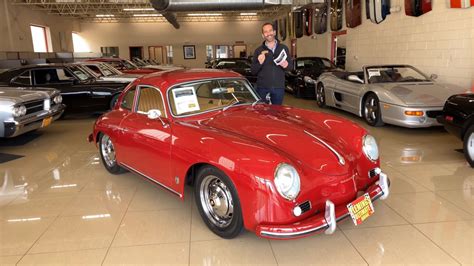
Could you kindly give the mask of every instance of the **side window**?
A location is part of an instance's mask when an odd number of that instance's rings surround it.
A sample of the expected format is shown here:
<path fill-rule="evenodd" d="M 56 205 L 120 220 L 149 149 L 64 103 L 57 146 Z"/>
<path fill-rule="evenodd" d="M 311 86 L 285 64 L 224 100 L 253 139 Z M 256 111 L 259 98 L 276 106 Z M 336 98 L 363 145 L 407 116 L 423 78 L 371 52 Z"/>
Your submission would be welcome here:
<path fill-rule="evenodd" d="M 159 90 L 155 88 L 149 87 L 141 87 L 140 90 L 138 102 L 138 112 L 140 112 L 147 113 L 149 110 L 154 109 L 160 110 L 162 114 L 162 117 L 165 117 L 165 113 L 162 96 Z"/>
<path fill-rule="evenodd" d="M 30 71 L 26 71 L 24 72 L 13 80 L 14 85 L 15 84 L 29 86 L 31 85 L 31 75 Z"/>
<path fill-rule="evenodd" d="M 59 78 L 56 69 L 38 69 L 33 71 L 34 75 L 35 84 L 38 85 L 43 85 L 47 84 L 58 83 L 59 82 Z"/>
<path fill-rule="evenodd" d="M 136 87 L 134 87 L 127 91 L 122 100 L 121 104 L 121 108 L 129 110 L 132 110 L 133 106 L 134 96 L 135 98 Z"/>

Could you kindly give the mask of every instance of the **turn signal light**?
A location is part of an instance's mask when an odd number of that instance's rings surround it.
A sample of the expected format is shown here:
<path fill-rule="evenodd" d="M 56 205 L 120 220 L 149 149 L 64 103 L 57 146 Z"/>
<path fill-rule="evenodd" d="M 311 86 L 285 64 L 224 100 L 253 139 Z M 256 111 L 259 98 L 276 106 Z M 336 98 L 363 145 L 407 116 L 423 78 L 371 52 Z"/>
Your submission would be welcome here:
<path fill-rule="evenodd" d="M 424 114 L 424 112 L 422 111 L 405 111 L 405 115 L 410 116 L 423 116 Z"/>

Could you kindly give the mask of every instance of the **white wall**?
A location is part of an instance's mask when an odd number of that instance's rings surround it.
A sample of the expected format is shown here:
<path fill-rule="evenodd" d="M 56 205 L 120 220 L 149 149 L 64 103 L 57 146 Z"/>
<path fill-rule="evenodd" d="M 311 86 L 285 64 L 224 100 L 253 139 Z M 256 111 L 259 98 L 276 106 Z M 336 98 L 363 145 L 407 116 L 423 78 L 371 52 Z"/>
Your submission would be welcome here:
<path fill-rule="evenodd" d="M 73 50 L 72 43 L 72 32 L 79 24 L 72 19 L 68 19 L 48 14 L 42 11 L 35 11 L 31 10 L 31 7 L 12 5 L 8 0 L 2 0 L 0 3 L 0 51 L 5 52 L 10 51 L 33 52 L 33 46 L 30 27 L 31 24 L 33 24 L 50 27 L 53 50 L 53 52 L 64 52 Z M 60 37 L 60 31 L 66 38 L 61 46 Z"/>
<path fill-rule="evenodd" d="M 403 11 L 389 15 L 385 21 L 377 25 L 364 18 L 362 25 L 353 29 L 347 29 L 347 50 L 346 69 L 351 70 L 356 70 L 367 64 L 388 64 L 392 63 L 411 64 L 429 74 L 436 73 L 439 77 L 439 81 L 460 85 L 469 89 L 474 78 L 474 8 L 466 9 L 449 9 L 446 1 L 433 1 L 433 10 L 419 17 L 409 17 L 404 14 L 404 1 L 394 0 L 391 6 L 400 5 Z"/>
<path fill-rule="evenodd" d="M 204 63 L 206 59 L 205 45 L 231 45 L 238 41 L 243 41 L 247 46 L 247 52 L 253 52 L 256 47 L 262 42 L 261 33 L 261 29 L 262 21 L 248 21 L 246 22 L 222 22 L 180 23 L 181 27 L 177 30 L 168 23 L 81 23 L 81 28 L 80 35 L 87 40 L 91 48 L 92 52 L 100 52 L 100 47 L 105 46 L 119 46 L 120 57 L 125 58 L 129 58 L 129 46 L 143 46 L 144 52 L 144 56 L 148 58 L 148 46 L 173 45 L 173 60 L 175 65 L 182 65 L 190 67 L 204 67 Z M 183 58 L 183 45 L 196 45 L 196 59 L 192 60 Z"/>

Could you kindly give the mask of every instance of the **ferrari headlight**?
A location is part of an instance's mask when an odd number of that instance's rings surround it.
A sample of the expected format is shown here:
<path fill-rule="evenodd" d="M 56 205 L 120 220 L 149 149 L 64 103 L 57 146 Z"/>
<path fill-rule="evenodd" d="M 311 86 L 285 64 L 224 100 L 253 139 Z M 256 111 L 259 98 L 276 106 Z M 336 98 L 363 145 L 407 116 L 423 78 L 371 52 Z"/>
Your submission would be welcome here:
<path fill-rule="evenodd" d="M 13 117 L 19 117 L 25 115 L 27 110 L 25 106 L 23 105 L 19 105 L 21 106 L 17 106 L 13 107 L 12 112 Z"/>
<path fill-rule="evenodd" d="M 296 198 L 300 191 L 300 178 L 297 171 L 294 167 L 290 165 L 285 163 L 280 163 L 277 167 L 275 172 L 274 183 L 278 192 L 279 192 L 281 196 L 288 200 L 292 200 Z"/>
<path fill-rule="evenodd" d="M 53 98 L 53 102 L 56 104 L 60 104 L 62 101 L 62 96 L 60 95 L 58 95 Z"/>
<path fill-rule="evenodd" d="M 362 144 L 363 144 L 362 148 L 365 155 L 369 160 L 374 161 L 378 160 L 379 156 L 379 152 L 377 143 L 374 137 L 370 135 L 366 135 L 363 137 Z"/>

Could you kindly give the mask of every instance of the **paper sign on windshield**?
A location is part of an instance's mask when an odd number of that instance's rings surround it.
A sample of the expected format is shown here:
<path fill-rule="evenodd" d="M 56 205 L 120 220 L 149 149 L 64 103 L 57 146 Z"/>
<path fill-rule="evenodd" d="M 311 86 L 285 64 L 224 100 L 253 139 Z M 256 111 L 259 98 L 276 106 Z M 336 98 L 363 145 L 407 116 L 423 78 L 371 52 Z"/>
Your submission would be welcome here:
<path fill-rule="evenodd" d="M 183 87 L 185 88 L 180 88 L 172 90 L 174 99 L 177 115 L 181 114 L 200 110 L 199 104 L 197 98 L 195 91 L 193 87 Z"/>
<path fill-rule="evenodd" d="M 369 79 L 374 76 L 381 76 L 380 71 L 379 69 L 368 69 L 368 71 Z"/>

